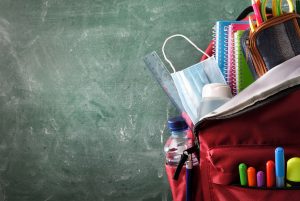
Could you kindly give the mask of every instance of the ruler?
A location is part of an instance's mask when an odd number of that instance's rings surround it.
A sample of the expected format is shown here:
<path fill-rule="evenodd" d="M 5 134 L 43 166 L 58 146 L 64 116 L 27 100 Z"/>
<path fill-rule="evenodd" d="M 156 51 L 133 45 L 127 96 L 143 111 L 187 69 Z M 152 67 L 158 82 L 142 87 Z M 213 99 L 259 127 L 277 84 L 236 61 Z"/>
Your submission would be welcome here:
<path fill-rule="evenodd" d="M 153 76 L 162 88 L 169 98 L 174 105 L 180 112 L 184 111 L 182 104 L 173 80 L 170 74 L 170 73 L 155 51 L 151 52 L 153 53 L 148 54 L 144 57 L 144 61 L 146 65 L 151 72 Z"/>

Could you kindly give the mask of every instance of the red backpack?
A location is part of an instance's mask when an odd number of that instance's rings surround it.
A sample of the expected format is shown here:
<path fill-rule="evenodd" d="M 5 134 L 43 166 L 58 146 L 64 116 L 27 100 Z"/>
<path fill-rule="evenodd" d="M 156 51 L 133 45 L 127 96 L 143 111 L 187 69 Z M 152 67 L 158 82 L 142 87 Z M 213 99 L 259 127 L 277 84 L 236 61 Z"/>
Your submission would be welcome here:
<path fill-rule="evenodd" d="M 268 200 L 285 201 L 300 200 L 300 187 L 294 187 L 290 188 L 244 187 L 240 186 L 239 181 L 239 173 L 238 164 L 245 163 L 265 172 L 266 168 L 266 162 L 269 160 L 274 160 L 274 151 L 276 147 L 283 147 L 285 151 L 285 156 L 286 162 L 289 158 L 296 157 L 300 157 L 300 56 L 296 56 L 274 68 L 224 105 L 200 120 L 194 127 L 194 133 L 199 145 L 197 151 L 199 155 L 199 166 L 193 167 L 193 184 L 192 201 L 245 201 Z M 185 167 L 177 168 L 166 166 L 167 174 L 171 188 L 174 201 L 185 201 Z M 196 151 L 193 147 L 189 152 Z M 177 181 L 173 179 L 175 173 Z M 207 52 L 211 54 L 209 47 Z"/>

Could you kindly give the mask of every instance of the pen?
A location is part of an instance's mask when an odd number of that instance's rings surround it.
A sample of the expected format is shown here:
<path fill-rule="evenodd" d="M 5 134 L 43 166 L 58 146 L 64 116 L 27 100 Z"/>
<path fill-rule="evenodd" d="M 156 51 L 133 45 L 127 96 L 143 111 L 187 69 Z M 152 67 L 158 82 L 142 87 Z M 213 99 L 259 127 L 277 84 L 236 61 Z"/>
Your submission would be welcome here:
<path fill-rule="evenodd" d="M 272 160 L 268 160 L 270 161 L 267 161 L 266 166 L 266 170 L 267 186 L 268 188 L 273 187 L 274 187 L 276 183 L 275 176 L 275 165 L 273 161 Z"/>
<path fill-rule="evenodd" d="M 256 19 L 257 25 L 258 26 L 263 22 L 262 19 L 261 15 L 260 10 L 257 3 L 253 0 L 252 1 L 252 5 Z"/>
<path fill-rule="evenodd" d="M 192 199 L 192 169 L 193 167 L 192 156 L 190 153 L 188 156 L 188 159 L 186 163 L 186 201 L 191 201 Z"/>
<path fill-rule="evenodd" d="M 280 188 L 284 187 L 285 183 L 284 184 L 285 174 L 285 164 L 284 153 L 284 149 L 281 147 L 277 147 L 275 150 L 275 164 L 276 182 L 276 187 Z"/>
<path fill-rule="evenodd" d="M 247 186 L 247 165 L 243 163 L 239 164 L 239 170 L 240 182 L 241 186 Z"/>
<path fill-rule="evenodd" d="M 300 158 L 298 157 L 293 157 L 287 161 L 287 165 L 286 182 L 286 186 L 289 187 L 300 187 Z"/>
<path fill-rule="evenodd" d="M 249 187 L 255 187 L 257 185 L 256 178 L 256 172 L 255 168 L 251 167 L 250 166 L 247 170 L 248 184 Z"/>
<path fill-rule="evenodd" d="M 261 187 L 265 186 L 265 175 L 263 171 L 259 171 L 257 174 L 257 187 Z"/>

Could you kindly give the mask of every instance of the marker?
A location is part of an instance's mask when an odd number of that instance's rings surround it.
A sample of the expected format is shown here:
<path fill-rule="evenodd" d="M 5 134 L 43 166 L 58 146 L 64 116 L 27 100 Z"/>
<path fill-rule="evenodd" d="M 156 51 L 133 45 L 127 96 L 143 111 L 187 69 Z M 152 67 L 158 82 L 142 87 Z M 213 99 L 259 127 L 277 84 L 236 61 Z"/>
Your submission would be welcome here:
<path fill-rule="evenodd" d="M 261 187 L 265 186 L 265 175 L 263 171 L 259 171 L 257 174 L 257 187 Z"/>
<path fill-rule="evenodd" d="M 239 170 L 240 182 L 241 186 L 247 186 L 247 165 L 243 163 L 239 164 Z"/>
<path fill-rule="evenodd" d="M 192 199 L 192 171 L 193 165 L 192 156 L 190 153 L 188 156 L 188 159 L 186 163 L 186 201 L 191 201 Z"/>
<path fill-rule="evenodd" d="M 285 175 L 285 164 L 284 153 L 284 149 L 281 147 L 277 147 L 275 150 L 275 163 L 276 181 L 276 187 L 281 188 L 285 186 L 285 181 L 284 183 Z"/>
<path fill-rule="evenodd" d="M 289 187 L 300 187 L 300 158 L 298 157 L 293 157 L 287 161 L 287 165 L 286 182 L 286 186 Z"/>
<path fill-rule="evenodd" d="M 273 161 L 272 160 L 268 160 L 270 161 L 267 161 L 266 166 L 266 170 L 267 186 L 269 188 L 274 187 L 276 185 L 275 172 L 275 165 Z"/>
<path fill-rule="evenodd" d="M 262 19 L 261 15 L 260 10 L 257 3 L 253 0 L 252 1 L 252 5 L 256 19 L 257 25 L 258 26 L 263 22 Z"/>
<path fill-rule="evenodd" d="M 249 187 L 255 187 L 257 185 L 256 178 L 256 172 L 255 168 L 251 167 L 250 166 L 247 170 L 248 184 Z"/>

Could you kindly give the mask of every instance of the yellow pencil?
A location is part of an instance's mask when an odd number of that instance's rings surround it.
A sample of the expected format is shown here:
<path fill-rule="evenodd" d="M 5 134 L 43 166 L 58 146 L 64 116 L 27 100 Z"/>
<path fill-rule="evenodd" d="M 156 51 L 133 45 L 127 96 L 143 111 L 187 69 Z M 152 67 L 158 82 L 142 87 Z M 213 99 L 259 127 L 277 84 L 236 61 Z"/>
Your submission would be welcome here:
<path fill-rule="evenodd" d="M 252 21 L 250 15 L 249 18 L 249 23 L 251 31 L 252 32 L 254 32 L 255 28 L 254 22 Z"/>

